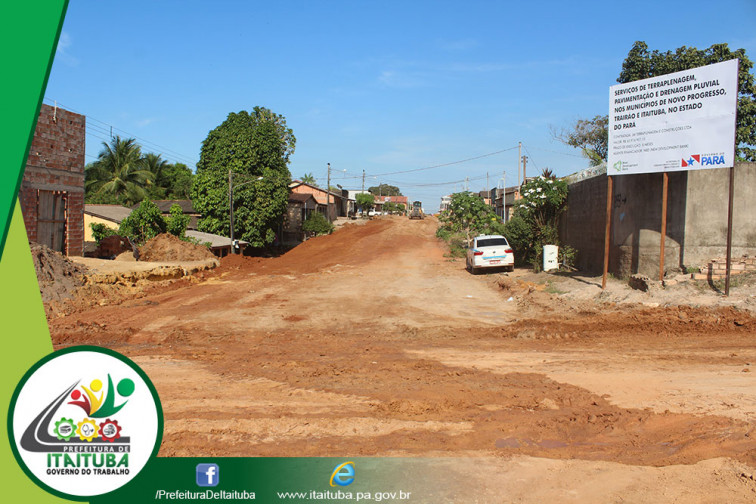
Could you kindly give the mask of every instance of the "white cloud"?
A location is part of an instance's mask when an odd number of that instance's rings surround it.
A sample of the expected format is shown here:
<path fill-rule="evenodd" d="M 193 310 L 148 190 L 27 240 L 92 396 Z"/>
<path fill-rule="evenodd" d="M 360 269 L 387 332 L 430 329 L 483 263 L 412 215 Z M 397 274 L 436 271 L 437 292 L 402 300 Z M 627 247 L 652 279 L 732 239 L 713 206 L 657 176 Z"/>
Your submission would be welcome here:
<path fill-rule="evenodd" d="M 479 45 L 478 41 L 472 38 L 463 38 L 465 39 L 449 40 L 438 40 L 438 46 L 442 49 L 451 52 L 461 52 L 469 50 L 478 47 Z"/>
<path fill-rule="evenodd" d="M 56 50 L 56 59 L 70 66 L 78 66 L 79 60 L 70 53 L 69 50 L 73 45 L 73 41 L 68 32 L 63 31 L 60 36 Z"/>
<path fill-rule="evenodd" d="M 378 78 L 379 82 L 385 86 L 393 88 L 412 88 L 427 86 L 427 82 L 418 72 L 412 72 L 408 73 L 404 72 L 399 72 L 395 70 L 384 70 Z"/>
<path fill-rule="evenodd" d="M 146 118 L 136 122 L 137 127 L 145 127 L 157 121 L 157 119 L 155 118 Z"/>

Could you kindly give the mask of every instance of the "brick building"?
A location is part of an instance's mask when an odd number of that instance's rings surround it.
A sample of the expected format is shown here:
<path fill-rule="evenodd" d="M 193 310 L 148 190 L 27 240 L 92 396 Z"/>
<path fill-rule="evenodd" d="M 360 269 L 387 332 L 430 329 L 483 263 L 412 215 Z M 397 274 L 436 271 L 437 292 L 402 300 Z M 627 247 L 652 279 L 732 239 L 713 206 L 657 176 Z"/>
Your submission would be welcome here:
<path fill-rule="evenodd" d="M 41 108 L 19 193 L 24 220 L 29 240 L 37 242 L 68 255 L 82 255 L 84 239 L 84 192 L 85 116 L 43 104 Z"/>

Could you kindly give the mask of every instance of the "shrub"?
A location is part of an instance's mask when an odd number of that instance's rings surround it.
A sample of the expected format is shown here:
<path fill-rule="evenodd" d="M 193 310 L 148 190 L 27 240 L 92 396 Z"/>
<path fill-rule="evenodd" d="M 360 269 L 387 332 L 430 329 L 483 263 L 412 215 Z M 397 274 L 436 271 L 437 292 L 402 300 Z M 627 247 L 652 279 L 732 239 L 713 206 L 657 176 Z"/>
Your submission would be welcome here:
<path fill-rule="evenodd" d="M 161 214 L 157 206 L 150 200 L 143 200 L 139 207 L 132 212 L 120 225 L 119 234 L 130 238 L 138 245 L 144 244 L 145 242 L 159 234 L 166 232 L 166 223 Z"/>
<path fill-rule="evenodd" d="M 184 214 L 181 208 L 178 204 L 174 204 L 170 209 L 170 215 L 167 220 L 166 225 L 167 232 L 181 238 L 183 238 L 189 222 L 190 216 Z"/>
<path fill-rule="evenodd" d="M 564 266 L 568 269 L 571 269 L 575 267 L 577 256 L 577 250 L 567 245 L 564 245 L 559 248 L 558 254 L 558 258 L 559 264 Z"/>
<path fill-rule="evenodd" d="M 91 223 L 90 225 L 92 232 L 93 238 L 98 245 L 100 244 L 101 240 L 107 237 L 112 236 L 117 234 L 117 231 L 109 227 L 102 223 Z"/>
<path fill-rule="evenodd" d="M 558 220 L 565 207 L 568 189 L 566 182 L 549 177 L 540 176 L 528 181 L 522 188 L 522 198 L 516 202 L 516 207 L 513 217 L 506 223 L 504 234 L 513 246 L 516 260 L 519 264 L 530 264 L 536 272 L 540 271 L 542 266 L 542 247 L 547 244 L 560 245 L 558 230 Z"/>
<path fill-rule="evenodd" d="M 533 252 L 533 233 L 531 228 L 525 220 L 519 215 L 515 214 L 512 218 L 504 224 L 502 233 L 507 239 L 514 251 L 516 265 L 521 266 L 530 263 Z"/>
<path fill-rule="evenodd" d="M 368 213 L 372 208 L 374 204 L 374 196 L 369 193 L 360 193 L 356 195 L 356 203 L 358 207 L 362 210 L 362 216 L 366 217 Z"/>
<path fill-rule="evenodd" d="M 302 229 L 307 233 L 317 236 L 330 234 L 334 229 L 333 224 L 329 222 L 323 214 L 315 212 L 302 224 Z"/>

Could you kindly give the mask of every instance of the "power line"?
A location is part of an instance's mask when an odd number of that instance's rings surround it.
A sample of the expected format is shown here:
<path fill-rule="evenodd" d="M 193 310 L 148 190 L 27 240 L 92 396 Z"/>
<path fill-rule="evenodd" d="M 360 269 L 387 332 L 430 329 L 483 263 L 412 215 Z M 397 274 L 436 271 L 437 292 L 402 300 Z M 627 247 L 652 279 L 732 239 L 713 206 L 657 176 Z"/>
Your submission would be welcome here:
<path fill-rule="evenodd" d="M 379 174 L 370 174 L 367 176 L 377 177 L 381 177 L 381 176 L 398 174 L 414 172 L 432 169 L 444 167 L 467 162 L 495 155 L 512 150 L 516 149 L 518 147 L 516 146 L 490 153 L 485 154 L 461 160 L 420 168 L 390 172 Z"/>
<path fill-rule="evenodd" d="M 471 182 L 483 180 L 487 177 L 483 174 L 482 176 L 472 177 L 465 179 L 458 180 L 445 182 L 427 183 L 420 183 L 400 182 L 392 180 L 387 180 L 386 182 L 399 185 L 403 187 L 429 187 L 449 185 L 463 183 L 466 181 Z"/>
<path fill-rule="evenodd" d="M 87 117 L 86 128 L 91 128 L 102 134 L 111 135 L 112 131 L 120 132 L 130 137 L 141 141 L 142 144 L 150 148 L 158 148 L 155 150 L 161 150 L 163 155 L 170 156 L 179 161 L 192 165 L 196 164 L 192 157 L 185 155 L 173 150 L 141 137 L 110 124 L 100 120 L 80 111 L 74 109 L 49 98 L 45 96 L 44 100 L 55 105 L 75 113 L 81 114 Z M 107 142 L 107 139 L 100 139 Z"/>
<path fill-rule="evenodd" d="M 540 169 L 535 162 L 532 156 L 525 145 L 523 145 L 524 148 L 528 156 L 528 160 L 533 163 L 534 166 L 537 170 Z"/>
<path fill-rule="evenodd" d="M 557 151 L 538 147 L 534 147 L 534 150 L 538 151 L 549 152 L 561 155 L 580 158 L 584 159 L 586 158 L 582 155 L 575 154 Z"/>

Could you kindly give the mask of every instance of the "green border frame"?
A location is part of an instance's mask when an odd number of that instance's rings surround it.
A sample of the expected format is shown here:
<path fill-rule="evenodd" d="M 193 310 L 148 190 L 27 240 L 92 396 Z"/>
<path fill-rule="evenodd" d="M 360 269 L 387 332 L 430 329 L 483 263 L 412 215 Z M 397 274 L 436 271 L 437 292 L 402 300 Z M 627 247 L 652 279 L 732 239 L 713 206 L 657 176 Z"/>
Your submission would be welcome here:
<path fill-rule="evenodd" d="M 24 174 L 27 160 L 37 123 L 43 98 L 50 75 L 68 6 L 70 0 L 50 0 L 41 3 L 37 2 L 9 2 L 3 5 L 4 19 L 0 24 L 0 39 L 4 46 L 14 46 L 14 50 L 8 51 L 3 58 L 8 74 L 4 86 L 7 93 L 16 99 L 9 99 L 1 106 L 7 126 L 0 128 L 3 135 L 7 135 L 4 152 L 0 152 L 0 158 L 7 167 L 0 171 L 0 259 L 2 258 L 11 223 L 14 206 Z M 54 37 L 50 41 L 48 29 L 53 27 L 53 23 L 57 24 Z M 35 101 L 34 116 L 29 117 L 30 107 Z M 22 157 L 18 157 L 21 152 L 21 141 L 25 141 Z M 40 59 L 46 56 L 46 61 Z"/>
<path fill-rule="evenodd" d="M 163 410 L 156 388 L 145 372 L 129 358 L 117 352 L 106 348 L 90 345 L 78 345 L 56 351 L 44 357 L 35 363 L 23 376 L 14 390 L 9 406 L 7 420 L 8 440 L 17 463 L 28 477 L 42 489 L 58 497 L 76 501 L 88 501 L 93 498 L 101 497 L 115 492 L 132 481 L 146 468 L 150 461 L 156 457 L 162 442 L 164 425 Z M 143 379 L 151 393 L 155 403 L 158 423 L 157 435 L 153 449 L 144 467 L 123 485 L 107 493 L 83 496 L 68 494 L 59 491 L 46 484 L 34 475 L 24 462 L 18 451 L 13 430 L 13 418 L 18 397 L 23 387 L 31 376 L 41 367 L 47 363 L 63 355 L 79 352 L 93 352 L 107 355 L 117 359 L 129 366 Z"/>

